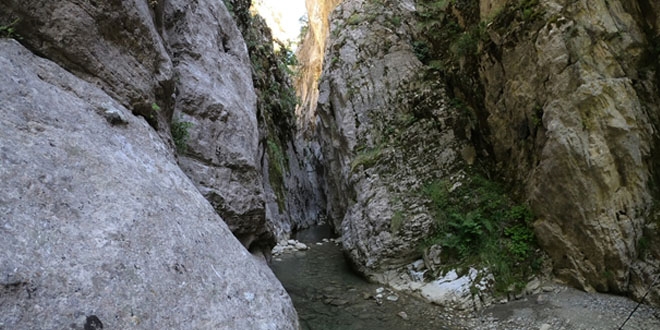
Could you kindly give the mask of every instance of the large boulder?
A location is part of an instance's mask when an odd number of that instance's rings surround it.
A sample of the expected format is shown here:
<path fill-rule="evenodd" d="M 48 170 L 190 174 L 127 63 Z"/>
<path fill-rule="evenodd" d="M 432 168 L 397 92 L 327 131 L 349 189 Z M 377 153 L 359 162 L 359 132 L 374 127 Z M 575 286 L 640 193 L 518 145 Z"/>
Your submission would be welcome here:
<path fill-rule="evenodd" d="M 97 87 L 76 77 L 50 61 L 36 56 L 14 41 L 0 39 L 0 142 L 0 240 L 0 328 L 13 329 L 242 329 L 297 329 L 296 314 L 286 293 L 263 261 L 250 255 L 234 237 L 225 224 L 174 161 L 170 151 L 144 119 L 133 116 L 127 108 Z"/>

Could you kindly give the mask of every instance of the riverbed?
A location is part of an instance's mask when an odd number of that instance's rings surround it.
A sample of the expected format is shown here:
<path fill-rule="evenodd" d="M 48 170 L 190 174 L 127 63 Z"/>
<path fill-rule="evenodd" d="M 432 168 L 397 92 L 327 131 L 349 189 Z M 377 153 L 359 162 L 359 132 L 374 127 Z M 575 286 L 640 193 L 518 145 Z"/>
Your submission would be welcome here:
<path fill-rule="evenodd" d="M 396 293 L 381 285 L 369 283 L 353 272 L 345 260 L 340 247 L 330 241 L 322 242 L 323 238 L 329 238 L 330 231 L 322 228 L 300 233 L 295 238 L 308 245 L 311 249 L 275 257 L 271 266 L 274 272 L 290 295 L 298 313 L 303 330 L 404 330 L 408 329 L 423 330 L 458 329 L 447 325 L 451 316 L 446 314 L 440 307 L 429 304 L 416 297 L 401 293 Z"/>

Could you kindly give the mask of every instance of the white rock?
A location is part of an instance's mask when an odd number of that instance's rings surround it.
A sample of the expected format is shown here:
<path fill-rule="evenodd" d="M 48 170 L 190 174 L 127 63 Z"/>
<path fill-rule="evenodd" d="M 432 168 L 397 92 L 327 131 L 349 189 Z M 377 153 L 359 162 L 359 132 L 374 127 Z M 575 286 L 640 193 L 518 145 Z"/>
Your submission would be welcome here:
<path fill-rule="evenodd" d="M 309 247 L 305 244 L 301 242 L 297 242 L 295 245 L 295 248 L 299 250 L 307 250 L 308 248 Z"/>

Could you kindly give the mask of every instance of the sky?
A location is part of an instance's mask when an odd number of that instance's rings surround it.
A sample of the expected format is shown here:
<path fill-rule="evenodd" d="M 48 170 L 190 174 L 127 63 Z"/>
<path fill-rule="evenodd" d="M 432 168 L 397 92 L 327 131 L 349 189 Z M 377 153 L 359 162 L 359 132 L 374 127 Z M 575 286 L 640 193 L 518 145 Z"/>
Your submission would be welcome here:
<path fill-rule="evenodd" d="M 253 0 L 253 6 L 266 21 L 273 33 L 273 37 L 284 42 L 290 40 L 294 42 L 297 41 L 300 31 L 301 25 L 299 19 L 306 14 L 305 0 Z"/>

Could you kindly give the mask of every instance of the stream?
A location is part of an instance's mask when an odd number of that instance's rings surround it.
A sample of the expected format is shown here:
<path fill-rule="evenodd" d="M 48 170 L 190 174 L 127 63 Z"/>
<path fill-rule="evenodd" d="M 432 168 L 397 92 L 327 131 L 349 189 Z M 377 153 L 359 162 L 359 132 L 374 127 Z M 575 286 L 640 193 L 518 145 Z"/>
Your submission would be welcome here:
<path fill-rule="evenodd" d="M 407 329 L 426 330 L 453 329 L 446 326 L 446 316 L 441 308 L 427 303 L 418 298 L 398 292 L 394 292 L 378 284 L 369 283 L 353 272 L 345 259 L 339 246 L 331 242 L 319 242 L 332 236 L 328 227 L 319 227 L 299 232 L 295 238 L 309 246 L 309 250 L 283 254 L 273 259 L 271 267 L 291 297 L 300 319 L 302 330 L 403 330 Z"/>

